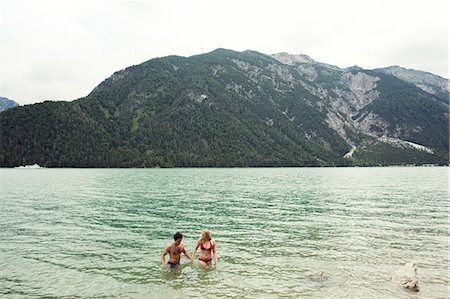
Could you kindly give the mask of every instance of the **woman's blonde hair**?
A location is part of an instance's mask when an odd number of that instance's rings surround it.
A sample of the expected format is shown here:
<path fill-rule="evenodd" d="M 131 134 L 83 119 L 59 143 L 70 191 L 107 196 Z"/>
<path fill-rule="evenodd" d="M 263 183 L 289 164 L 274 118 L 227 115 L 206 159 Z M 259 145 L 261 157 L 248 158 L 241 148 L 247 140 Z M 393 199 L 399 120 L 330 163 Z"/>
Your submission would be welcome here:
<path fill-rule="evenodd" d="M 211 233 L 208 229 L 204 229 L 201 232 L 201 234 L 200 238 L 204 241 L 210 241 L 212 239 L 211 234 Z"/>

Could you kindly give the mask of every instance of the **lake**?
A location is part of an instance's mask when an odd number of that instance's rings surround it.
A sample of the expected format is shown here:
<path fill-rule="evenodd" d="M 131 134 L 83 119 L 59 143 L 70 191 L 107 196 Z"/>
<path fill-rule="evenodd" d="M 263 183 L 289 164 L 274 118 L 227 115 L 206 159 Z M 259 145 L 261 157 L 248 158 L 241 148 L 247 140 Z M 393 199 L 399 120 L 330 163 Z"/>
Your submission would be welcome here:
<path fill-rule="evenodd" d="M 225 298 L 449 298 L 449 202 L 448 167 L 389 167 L 385 168 L 282 168 L 164 169 L 0 169 L 1 186 L 0 233 L 0 296 L 4 298 L 63 297 L 146 298 L 187 298 L 192 297 Z M 191 254 L 202 228 L 210 229 L 217 244 L 219 263 L 217 268 L 206 271 L 183 256 L 181 268 L 176 271 L 161 270 L 161 252 L 172 240 L 173 233 L 180 231 L 185 235 L 183 242 Z M 408 261 L 417 263 L 420 289 L 418 293 L 404 291 L 389 281 L 392 273 Z"/>

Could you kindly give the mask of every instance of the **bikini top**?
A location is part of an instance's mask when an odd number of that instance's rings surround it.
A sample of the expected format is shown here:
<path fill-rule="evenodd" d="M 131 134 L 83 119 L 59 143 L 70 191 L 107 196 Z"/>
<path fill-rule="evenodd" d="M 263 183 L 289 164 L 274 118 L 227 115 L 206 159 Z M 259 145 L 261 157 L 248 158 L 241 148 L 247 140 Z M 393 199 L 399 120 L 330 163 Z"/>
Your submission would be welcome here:
<path fill-rule="evenodd" d="M 205 248 L 203 242 L 200 246 L 200 247 L 202 250 L 206 250 L 211 251 L 213 247 L 213 245 L 211 241 L 208 243 L 210 243 L 210 247 L 207 249 Z"/>

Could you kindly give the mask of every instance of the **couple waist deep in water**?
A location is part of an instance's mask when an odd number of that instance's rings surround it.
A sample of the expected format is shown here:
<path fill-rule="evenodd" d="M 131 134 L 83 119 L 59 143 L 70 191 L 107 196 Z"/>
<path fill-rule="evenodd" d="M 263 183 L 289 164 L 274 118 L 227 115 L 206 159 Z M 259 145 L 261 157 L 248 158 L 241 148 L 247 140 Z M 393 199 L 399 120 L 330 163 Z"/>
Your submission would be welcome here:
<path fill-rule="evenodd" d="M 209 269 L 212 264 L 213 259 L 217 267 L 217 261 L 216 242 L 212 239 L 210 231 L 206 229 L 202 230 L 201 235 L 197 242 L 191 257 L 186 250 L 182 242 L 183 235 L 178 232 L 174 235 L 174 241 L 167 246 L 164 250 L 161 257 L 162 261 L 162 268 L 167 268 L 168 267 L 172 269 L 177 267 L 180 263 L 181 255 L 182 253 L 192 262 L 195 257 L 196 252 L 200 247 L 200 252 L 198 261 L 200 266 L 205 269 Z M 165 257 L 169 252 L 169 260 L 166 265 Z"/>

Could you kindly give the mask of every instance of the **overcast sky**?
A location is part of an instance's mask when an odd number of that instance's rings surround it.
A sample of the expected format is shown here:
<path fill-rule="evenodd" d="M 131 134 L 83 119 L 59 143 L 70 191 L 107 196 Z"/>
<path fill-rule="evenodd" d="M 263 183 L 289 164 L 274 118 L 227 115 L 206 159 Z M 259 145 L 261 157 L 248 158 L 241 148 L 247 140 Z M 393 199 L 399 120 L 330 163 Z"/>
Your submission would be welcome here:
<path fill-rule="evenodd" d="M 442 0 L 350 0 L 244 1 L 216 0 L 200 1 L 99 1 L 95 2 L 79 1 L 4 1 L 0 2 L 1 48 L 0 96 L 7 97 L 21 104 L 26 104 L 51 100 L 73 100 L 85 96 L 102 81 L 116 71 L 153 58 L 171 55 L 187 56 L 209 52 L 219 47 L 240 51 L 249 49 L 268 54 L 287 52 L 294 54 L 307 54 L 313 59 L 342 67 L 358 65 L 364 68 L 374 68 L 395 65 L 427 71 L 448 78 L 450 1 Z"/>

